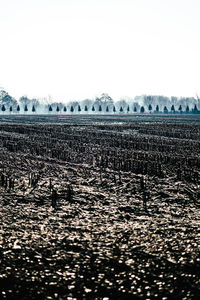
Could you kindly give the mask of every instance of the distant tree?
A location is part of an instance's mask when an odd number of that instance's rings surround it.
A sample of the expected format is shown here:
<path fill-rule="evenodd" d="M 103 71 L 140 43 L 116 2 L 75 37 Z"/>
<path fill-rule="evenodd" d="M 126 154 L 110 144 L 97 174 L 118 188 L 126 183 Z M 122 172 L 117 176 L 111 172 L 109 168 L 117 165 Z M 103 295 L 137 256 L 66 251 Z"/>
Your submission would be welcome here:
<path fill-rule="evenodd" d="M 6 109 L 4 104 L 3 103 L 1 110 L 2 108 L 2 110 L 4 113 Z"/>
<path fill-rule="evenodd" d="M 63 111 L 66 112 L 67 110 L 66 106 L 65 105 Z"/>
<path fill-rule="evenodd" d="M 186 109 L 186 113 L 189 113 L 189 106 L 187 104 Z"/>
<path fill-rule="evenodd" d="M 23 95 L 25 96 L 20 97 L 19 101 L 23 108 L 25 105 L 29 105 L 31 101 L 32 100 L 27 97 L 28 96 Z"/>
<path fill-rule="evenodd" d="M 127 113 L 129 113 L 130 109 L 129 104 L 127 108 Z"/>
<path fill-rule="evenodd" d="M 143 113 L 145 112 L 144 106 L 141 106 L 140 112 Z"/>
<path fill-rule="evenodd" d="M 78 112 L 81 112 L 81 107 L 82 106 L 78 105 Z"/>
<path fill-rule="evenodd" d="M 151 114 L 152 109 L 152 105 L 150 104 L 149 103 L 148 109 Z"/>
<path fill-rule="evenodd" d="M 49 108 L 49 112 L 52 112 L 53 110 L 52 106 L 50 104 Z"/>
<path fill-rule="evenodd" d="M 75 101 L 71 101 L 73 102 L 70 102 L 70 107 L 69 111 L 72 112 L 76 112 L 77 111 L 78 113 L 78 106 L 80 105 L 79 102 Z M 73 110 L 71 110 L 71 107 L 73 107 Z"/>
<path fill-rule="evenodd" d="M 166 106 L 165 106 L 163 111 L 165 112 L 163 113 L 168 113 L 168 110 Z"/>
<path fill-rule="evenodd" d="M 194 113 L 197 113 L 198 111 L 197 105 L 195 103 L 194 110 L 193 109 Z"/>
<path fill-rule="evenodd" d="M 126 108 L 127 110 L 128 105 L 125 99 L 122 99 L 118 101 L 115 103 L 115 105 L 118 111 L 119 109 L 119 112 L 122 107 L 122 111 L 120 112 L 125 112 Z"/>
<path fill-rule="evenodd" d="M 34 104 L 32 107 L 32 112 L 35 112 L 36 110 Z"/>
<path fill-rule="evenodd" d="M 0 87 L 0 101 L 3 106 L 3 104 L 7 106 L 4 107 L 9 106 L 13 106 L 13 107 L 17 105 L 17 103 L 16 99 L 12 98 L 4 89 L 3 91 Z"/>
<path fill-rule="evenodd" d="M 100 104 L 99 106 L 99 112 L 103 111 L 102 110 L 102 106 Z"/>
<path fill-rule="evenodd" d="M 182 106 L 180 105 L 178 109 L 181 114 L 182 112 Z"/>
<path fill-rule="evenodd" d="M 12 110 L 12 106 L 11 105 L 9 109 L 10 111 L 11 113 L 13 109 Z"/>
<path fill-rule="evenodd" d="M 113 106 L 113 107 L 113 111 L 115 114 L 116 110 L 115 106 Z"/>
<path fill-rule="evenodd" d="M 173 104 L 171 107 L 171 112 L 174 113 L 175 113 L 175 108 Z"/>
<path fill-rule="evenodd" d="M 123 112 L 123 107 L 121 106 L 120 108 L 120 112 Z"/>
<path fill-rule="evenodd" d="M 107 106 L 106 108 L 106 112 L 109 112 L 109 107 Z"/>
<path fill-rule="evenodd" d="M 85 104 L 84 111 L 86 111 L 87 113 L 88 109 L 87 104 L 86 106 Z"/>
<path fill-rule="evenodd" d="M 170 100 L 171 104 L 176 105 L 179 99 L 177 97 L 173 96 L 172 95 Z"/>
<path fill-rule="evenodd" d="M 113 99 L 106 93 L 102 93 L 99 99 L 101 102 L 102 103 L 113 104 Z"/>
<path fill-rule="evenodd" d="M 27 105 L 25 105 L 24 110 L 26 113 L 28 110 L 28 109 Z"/>
<path fill-rule="evenodd" d="M 20 110 L 20 106 L 18 104 L 17 108 L 17 112 L 21 111 Z"/>
<path fill-rule="evenodd" d="M 70 111 L 71 112 L 73 113 L 74 112 L 74 108 L 75 107 L 71 106 Z"/>
<path fill-rule="evenodd" d="M 59 106 L 57 106 L 56 111 L 59 112 L 60 110 Z"/>
<path fill-rule="evenodd" d="M 133 111 L 136 112 L 137 112 L 137 107 L 135 106 Z"/>
<path fill-rule="evenodd" d="M 95 109 L 94 104 L 92 107 L 92 110 L 94 113 Z"/>
<path fill-rule="evenodd" d="M 150 104 L 151 106 L 151 104 L 153 100 L 153 96 L 150 95 L 146 96 L 148 95 L 144 95 L 143 99 L 144 103 L 144 105 L 148 107 Z"/>
<path fill-rule="evenodd" d="M 160 112 L 159 111 L 159 105 L 156 105 L 156 113 Z"/>

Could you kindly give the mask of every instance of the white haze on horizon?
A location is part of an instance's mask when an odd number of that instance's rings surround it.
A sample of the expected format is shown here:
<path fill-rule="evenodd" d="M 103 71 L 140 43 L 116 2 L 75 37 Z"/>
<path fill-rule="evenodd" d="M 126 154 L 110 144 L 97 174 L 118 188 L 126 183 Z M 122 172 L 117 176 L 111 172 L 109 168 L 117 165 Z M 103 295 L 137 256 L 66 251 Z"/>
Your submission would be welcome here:
<path fill-rule="evenodd" d="M 0 37 L 1 41 L 0 54 L 0 85 L 14 97 L 18 98 L 24 94 L 31 98 L 51 98 L 55 101 L 63 101 L 82 100 L 86 98 L 93 99 L 103 93 L 107 93 L 116 101 L 123 97 L 128 96 L 132 98 L 137 95 L 147 94 L 171 96 L 194 96 L 200 92 L 199 82 L 200 54 L 200 1 L 196 0 L 16 0 L 0 0 Z"/>

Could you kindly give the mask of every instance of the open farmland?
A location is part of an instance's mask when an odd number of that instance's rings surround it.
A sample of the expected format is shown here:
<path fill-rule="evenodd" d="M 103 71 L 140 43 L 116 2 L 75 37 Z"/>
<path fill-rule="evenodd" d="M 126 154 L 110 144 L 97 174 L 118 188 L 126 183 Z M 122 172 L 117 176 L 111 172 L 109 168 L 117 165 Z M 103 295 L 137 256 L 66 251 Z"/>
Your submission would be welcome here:
<path fill-rule="evenodd" d="M 1 116 L 0 124 L 0 298 L 5 299 L 161 299 L 199 299 L 200 291 L 200 132 L 200 115 L 140 115 L 130 116 L 116 115 L 104 116 L 96 115 L 8 116 Z"/>

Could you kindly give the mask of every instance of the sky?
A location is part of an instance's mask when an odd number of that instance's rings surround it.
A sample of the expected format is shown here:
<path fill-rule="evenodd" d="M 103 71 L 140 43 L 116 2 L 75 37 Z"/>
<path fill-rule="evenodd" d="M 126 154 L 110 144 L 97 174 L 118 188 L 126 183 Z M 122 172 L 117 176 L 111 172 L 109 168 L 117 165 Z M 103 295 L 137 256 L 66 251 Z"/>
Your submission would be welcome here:
<path fill-rule="evenodd" d="M 199 78 L 200 62 L 200 0 L 194 0 L 0 0 L 0 87 L 4 89 L 17 99 L 22 95 L 39 98 L 47 97 L 56 100 L 62 101 L 81 100 L 98 96 L 102 93 L 107 93 L 115 100 L 125 97 L 133 98 L 137 95 L 147 94 L 173 96 L 195 96 L 200 93 L 200 82 Z"/>

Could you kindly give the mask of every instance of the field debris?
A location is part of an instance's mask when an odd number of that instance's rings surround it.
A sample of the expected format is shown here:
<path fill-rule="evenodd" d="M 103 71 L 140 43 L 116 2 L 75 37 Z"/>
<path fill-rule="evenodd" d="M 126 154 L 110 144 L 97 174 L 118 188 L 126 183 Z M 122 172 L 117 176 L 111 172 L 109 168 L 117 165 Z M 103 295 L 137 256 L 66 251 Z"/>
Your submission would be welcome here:
<path fill-rule="evenodd" d="M 198 299 L 200 292 L 200 260 L 199 256 L 200 246 L 200 117 L 188 115 L 179 117 L 141 117 L 133 119 L 121 116 L 108 118 L 88 116 L 87 123 L 75 117 L 69 125 L 67 117 L 52 124 L 43 116 L 30 118 L 28 123 L 22 123 L 22 119 L 9 117 L 0 124 L 0 299 L 171 299 Z"/>

